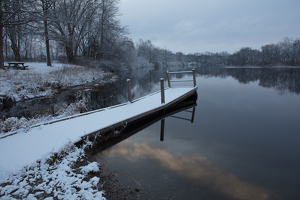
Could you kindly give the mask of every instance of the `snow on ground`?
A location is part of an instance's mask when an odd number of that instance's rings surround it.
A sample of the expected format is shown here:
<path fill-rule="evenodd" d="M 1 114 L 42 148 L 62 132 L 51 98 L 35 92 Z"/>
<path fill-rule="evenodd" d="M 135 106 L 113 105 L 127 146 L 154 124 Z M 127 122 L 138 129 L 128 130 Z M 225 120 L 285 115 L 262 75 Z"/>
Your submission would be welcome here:
<path fill-rule="evenodd" d="M 28 132 L 31 128 L 31 127 L 35 126 L 38 124 L 47 123 L 45 122 L 57 120 L 62 118 L 77 114 L 87 111 L 85 100 L 86 99 L 83 99 L 77 102 L 73 103 L 69 105 L 62 105 L 62 106 L 55 114 L 55 116 L 50 115 L 48 116 L 39 116 L 34 118 L 28 119 L 27 119 L 23 117 L 19 119 L 15 117 L 10 117 L 3 121 L 0 120 L 0 139 L 9 136 L 7 135 L 12 135 L 18 132 L 23 132 L 21 131 Z"/>
<path fill-rule="evenodd" d="M 161 96 L 159 92 L 148 96 L 131 104 L 126 104 L 122 106 L 114 107 L 93 111 L 89 114 L 58 122 L 47 125 L 43 125 L 33 128 L 27 132 L 20 132 L 14 135 L 1 139 L 0 140 L 0 180 L 5 179 L 6 176 L 10 174 L 16 173 L 25 166 L 30 166 L 39 159 L 50 156 L 52 152 L 57 153 L 69 142 L 75 143 L 81 140 L 81 137 L 99 130 L 127 120 L 131 118 L 148 112 L 154 109 L 162 108 L 166 104 L 161 104 Z M 194 91 L 194 88 L 170 88 L 165 91 L 166 103 L 167 104 L 188 92 Z"/>
<path fill-rule="evenodd" d="M 94 162 L 80 168 L 79 170 L 73 167 L 73 164 L 84 156 L 84 148 L 92 143 L 86 143 L 81 149 L 68 144 L 63 151 L 68 152 L 68 153 L 62 160 L 51 165 L 49 163 L 48 157 L 44 157 L 43 159 L 31 166 L 27 167 L 15 174 L 9 176 L 5 179 L 0 181 L 0 199 L 32 199 L 30 200 L 39 199 L 45 199 L 52 200 L 53 198 L 62 199 L 105 199 L 101 190 L 101 184 L 98 188 L 100 178 L 98 177 L 87 178 L 87 174 L 91 172 L 98 172 L 99 168 L 98 163 Z"/>
<path fill-rule="evenodd" d="M 72 86 L 85 84 L 97 80 L 99 84 L 104 83 L 104 78 L 111 74 L 104 72 L 98 68 L 85 67 L 73 65 L 57 63 L 53 63 L 53 67 L 46 66 L 46 63 L 24 63 L 29 66 L 27 70 L 17 70 L 12 68 L 4 70 L 0 70 L 0 98 L 7 97 L 14 101 L 19 101 L 25 99 L 37 97 L 50 96 L 59 88 L 64 88 Z"/>
<path fill-rule="evenodd" d="M 47 66 L 47 63 L 33 62 L 28 62 L 24 64 L 27 65 L 29 65 L 28 70 L 32 71 L 34 73 L 45 74 L 50 72 L 53 71 L 59 70 L 66 66 L 71 66 L 76 67 L 76 65 L 65 64 L 56 62 L 53 62 L 51 67 Z M 25 71 L 27 70 L 22 70 Z"/>

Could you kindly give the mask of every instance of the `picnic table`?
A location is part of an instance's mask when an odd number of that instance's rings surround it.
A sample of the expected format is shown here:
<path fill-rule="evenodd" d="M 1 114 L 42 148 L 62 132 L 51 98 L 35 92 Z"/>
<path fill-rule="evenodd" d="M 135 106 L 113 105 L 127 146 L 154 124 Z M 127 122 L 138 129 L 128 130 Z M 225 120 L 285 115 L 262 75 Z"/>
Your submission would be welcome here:
<path fill-rule="evenodd" d="M 14 67 L 18 69 L 26 69 L 26 67 L 29 67 L 24 65 L 26 63 L 22 62 L 8 62 L 9 67 L 8 65 L 9 69 L 10 67 Z"/>

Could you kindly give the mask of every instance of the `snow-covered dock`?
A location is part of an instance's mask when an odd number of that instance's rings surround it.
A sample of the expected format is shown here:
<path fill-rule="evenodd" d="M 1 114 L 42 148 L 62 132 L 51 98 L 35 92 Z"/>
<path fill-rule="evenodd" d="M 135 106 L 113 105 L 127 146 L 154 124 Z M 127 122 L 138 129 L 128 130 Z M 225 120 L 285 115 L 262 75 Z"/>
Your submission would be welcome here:
<path fill-rule="evenodd" d="M 6 176 L 19 170 L 25 166 L 30 165 L 38 160 L 49 156 L 53 153 L 58 152 L 69 142 L 76 143 L 86 136 L 98 132 L 103 132 L 114 127 L 131 122 L 140 118 L 162 110 L 187 98 L 195 93 L 197 89 L 196 85 L 195 87 L 165 88 L 165 103 L 161 104 L 161 93 L 160 91 L 130 102 L 78 115 L 72 116 L 58 121 L 54 121 L 34 127 L 28 132 L 23 132 L 0 139 L 0 180 L 5 178 Z"/>

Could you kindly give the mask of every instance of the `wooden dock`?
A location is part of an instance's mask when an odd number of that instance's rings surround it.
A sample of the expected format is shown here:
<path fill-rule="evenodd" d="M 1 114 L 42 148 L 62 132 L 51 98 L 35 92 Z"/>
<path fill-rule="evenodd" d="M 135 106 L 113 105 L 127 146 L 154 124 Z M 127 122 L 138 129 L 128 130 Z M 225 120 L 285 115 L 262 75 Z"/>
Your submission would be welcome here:
<path fill-rule="evenodd" d="M 162 84 L 162 90 L 156 92 L 135 100 L 131 100 L 126 103 L 121 104 L 69 117 L 54 121 L 47 122 L 31 128 L 30 132 L 24 133 L 20 133 L 0 139 L 0 172 L 5 173 L 11 169 L 20 168 L 29 165 L 50 154 L 58 152 L 68 143 L 75 143 L 95 134 L 100 134 L 117 127 L 126 126 L 127 124 L 157 113 L 164 113 L 165 110 L 175 105 L 191 96 L 196 94 L 197 86 L 189 87 L 164 88 Z M 160 81 L 163 85 L 163 80 Z"/>
<path fill-rule="evenodd" d="M 89 149 L 89 154 L 93 155 L 105 150 L 125 140 L 146 128 L 157 122 L 161 121 L 160 134 L 160 141 L 164 141 L 165 123 L 166 118 L 171 117 L 178 118 L 174 115 L 183 111 L 192 113 L 190 119 L 183 119 L 193 123 L 195 115 L 195 109 L 197 105 L 196 101 L 197 101 L 197 93 L 180 102 L 169 107 L 161 112 L 157 112 L 146 116 L 127 124 L 126 128 L 121 127 L 117 128 L 118 133 L 117 134 L 112 130 L 101 134 L 102 137 L 98 137 L 94 142 L 92 149 Z M 191 111 L 187 109 L 192 109 Z"/>

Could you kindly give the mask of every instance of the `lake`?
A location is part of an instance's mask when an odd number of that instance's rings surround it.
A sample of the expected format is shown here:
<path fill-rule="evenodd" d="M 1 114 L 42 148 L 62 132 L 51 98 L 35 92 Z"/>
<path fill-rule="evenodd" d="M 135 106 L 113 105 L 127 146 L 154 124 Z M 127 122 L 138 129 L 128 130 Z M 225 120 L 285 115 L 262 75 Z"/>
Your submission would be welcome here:
<path fill-rule="evenodd" d="M 121 187 L 138 188 L 138 199 L 281 199 L 300 199 L 300 169 L 300 112 L 299 79 L 300 69 L 250 68 L 246 69 L 234 68 L 201 68 L 196 70 L 197 76 L 198 96 L 195 109 L 193 124 L 191 121 L 193 108 L 165 118 L 163 139 L 161 136 L 161 129 L 162 121 L 158 121 L 119 143 L 103 151 L 96 152 L 88 158 L 90 162 L 97 161 L 117 176 Z M 139 85 L 138 80 L 135 86 L 136 92 L 140 90 L 148 93 L 159 87 L 158 80 L 150 86 Z M 139 83 L 146 84 L 144 80 Z M 140 88 L 148 88 L 144 90 Z"/>

